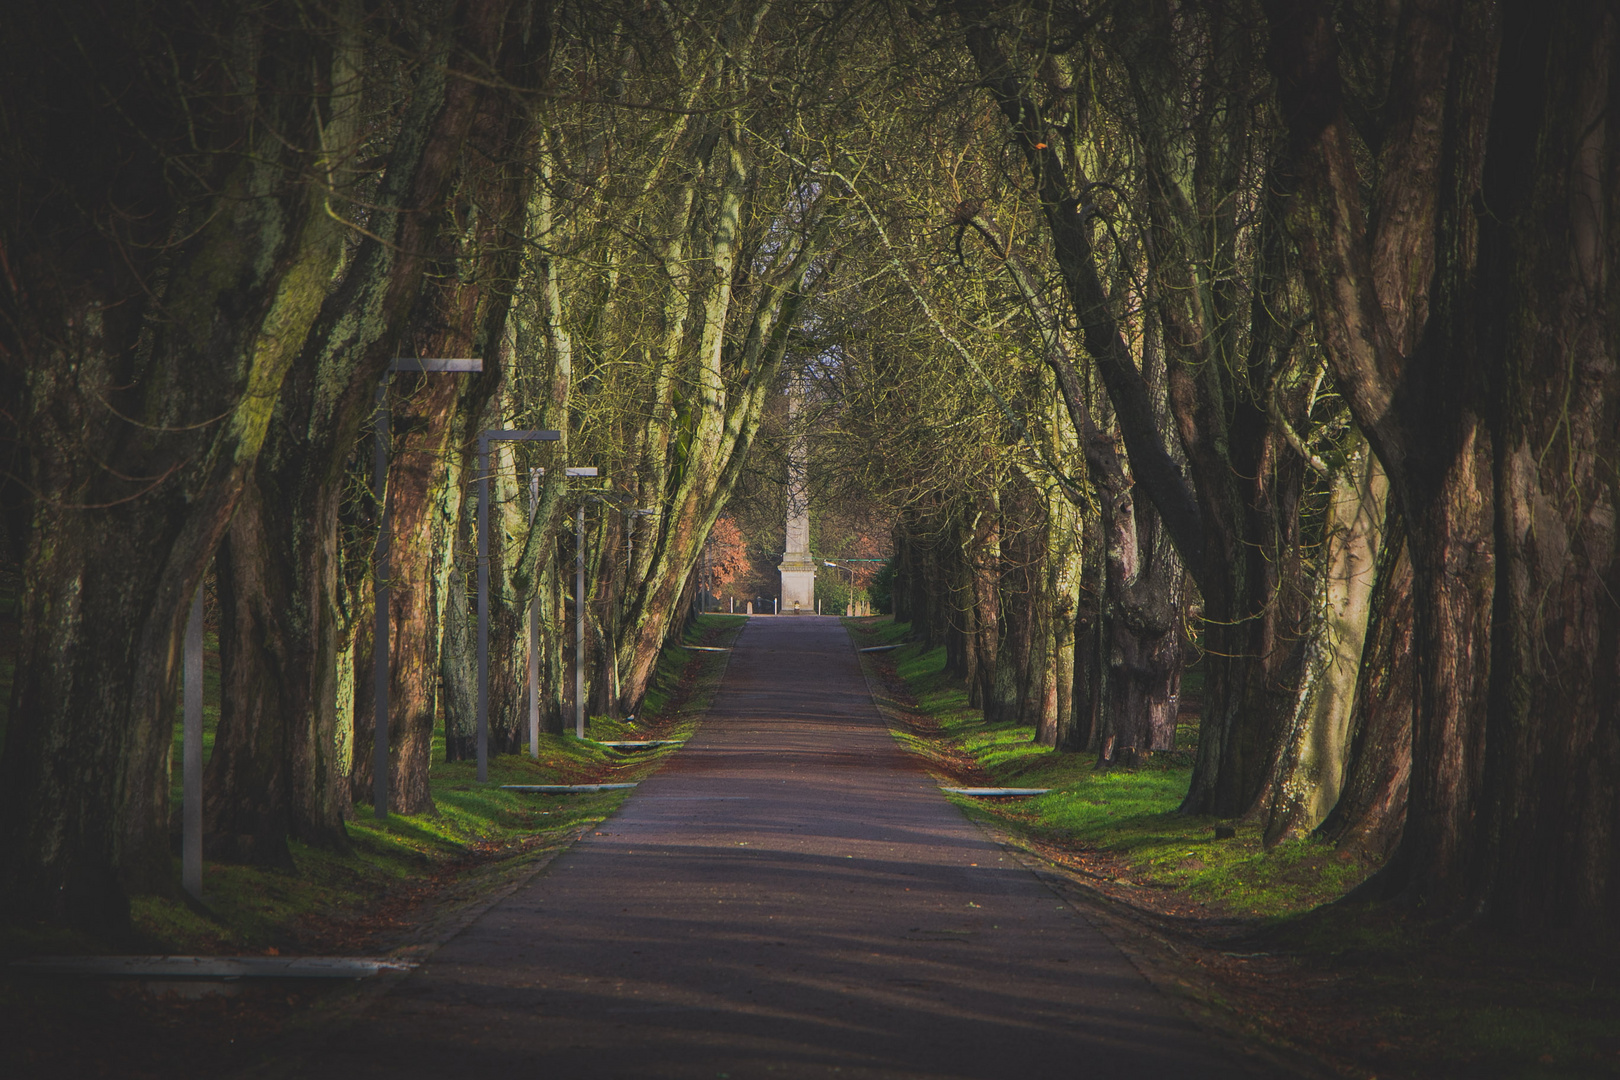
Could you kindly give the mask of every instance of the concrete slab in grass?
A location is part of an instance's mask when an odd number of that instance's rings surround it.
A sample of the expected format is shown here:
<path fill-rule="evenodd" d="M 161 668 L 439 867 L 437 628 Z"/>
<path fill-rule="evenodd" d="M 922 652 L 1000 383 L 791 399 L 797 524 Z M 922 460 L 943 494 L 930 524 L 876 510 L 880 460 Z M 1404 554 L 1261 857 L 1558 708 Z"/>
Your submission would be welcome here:
<path fill-rule="evenodd" d="M 1047 788 L 980 787 L 947 787 L 940 790 L 949 793 L 977 797 L 998 797 L 1031 796 L 1045 794 L 1053 789 Z"/>
<path fill-rule="evenodd" d="M 10 966 L 15 971 L 37 975 L 158 979 L 325 978 L 364 978 L 386 971 L 406 971 L 414 968 L 416 963 L 381 958 L 310 956 L 170 956 L 113 955 L 109 956 L 44 956 L 13 961 Z"/>
<path fill-rule="evenodd" d="M 531 793 L 558 794 L 587 793 L 628 789 L 636 787 L 636 783 L 604 783 L 598 784 L 563 785 L 501 785 L 501 790 Z"/>

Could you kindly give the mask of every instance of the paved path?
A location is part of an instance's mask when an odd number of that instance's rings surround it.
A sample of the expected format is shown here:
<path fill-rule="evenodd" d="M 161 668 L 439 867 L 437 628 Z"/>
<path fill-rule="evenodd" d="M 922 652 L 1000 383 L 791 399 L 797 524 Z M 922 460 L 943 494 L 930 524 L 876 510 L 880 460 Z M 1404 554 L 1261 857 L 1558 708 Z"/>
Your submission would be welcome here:
<path fill-rule="evenodd" d="M 832 617 L 754 618 L 740 638 L 710 716 L 690 743 L 632 795 L 616 816 L 462 933 L 318 1057 L 321 1076 L 475 1076 L 496 1080 L 602 1077 L 758 1078 L 773 1077 L 1218 1077 L 1247 1075 L 1205 1042 L 1099 933 L 962 816 L 897 748 L 871 703 L 847 635 Z"/>

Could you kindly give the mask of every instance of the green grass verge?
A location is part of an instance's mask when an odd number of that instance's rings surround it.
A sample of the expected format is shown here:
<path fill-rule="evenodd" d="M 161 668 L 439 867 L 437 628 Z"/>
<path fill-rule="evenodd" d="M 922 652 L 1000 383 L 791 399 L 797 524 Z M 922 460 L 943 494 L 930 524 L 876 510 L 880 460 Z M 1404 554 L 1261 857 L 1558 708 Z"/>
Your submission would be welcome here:
<path fill-rule="evenodd" d="M 944 673 L 944 651 L 905 642 L 909 626 L 877 618 L 845 620 L 859 645 L 900 644 L 885 654 L 911 701 L 886 701 L 897 740 L 933 764 L 941 778 L 970 769 L 995 786 L 1052 787 L 1049 795 L 999 802 L 952 796 L 968 815 L 1012 836 L 1106 856 L 1099 862 L 1139 889 L 1123 890 L 1131 896 L 1182 897 L 1199 902 L 1226 925 L 1218 933 L 1243 933 L 1254 955 L 1288 956 L 1296 965 L 1284 996 L 1298 988 L 1300 997 L 1283 1003 L 1253 997 L 1244 1010 L 1281 1010 L 1256 1023 L 1266 1038 L 1329 1053 L 1346 1074 L 1385 1077 L 1555 1077 L 1620 1076 L 1620 976 L 1614 960 L 1566 942 L 1515 943 L 1493 935 L 1428 926 L 1397 909 L 1335 902 L 1371 871 L 1312 841 L 1285 842 L 1265 851 L 1258 827 L 1236 822 L 1236 838 L 1215 840 L 1214 820 L 1175 813 L 1189 786 L 1196 729 L 1178 732 L 1177 750 L 1134 770 L 1098 769 L 1091 754 L 1060 753 L 1035 745 L 1031 726 L 985 724 L 961 683 Z M 867 655 L 874 690 L 885 694 Z"/>
<path fill-rule="evenodd" d="M 969 760 L 994 786 L 1050 787 L 1050 794 L 998 804 L 964 796 L 950 796 L 971 815 L 1025 836 L 1100 852 L 1117 859 L 1128 879 L 1140 885 L 1177 889 L 1188 898 L 1232 914 L 1277 918 L 1299 914 L 1337 897 L 1364 878 L 1369 868 L 1337 858 L 1330 848 L 1309 840 L 1286 842 L 1266 851 L 1258 827 L 1238 824 L 1236 838 L 1215 840 L 1215 819 L 1176 813 L 1191 780 L 1191 754 L 1181 751 L 1155 756 L 1141 769 L 1100 769 L 1091 754 L 1058 752 L 1035 744 L 1032 725 L 985 723 L 979 710 L 969 705 L 965 686 L 945 672 L 945 650 L 904 642 L 909 626 L 877 619 L 848 620 L 864 644 L 901 644 L 887 655 L 917 710 L 937 726 L 937 736 L 923 736 L 897 726 L 896 737 L 909 748 L 937 762 Z"/>
<path fill-rule="evenodd" d="M 538 756 L 497 754 L 488 761 L 488 783 L 477 782 L 475 762 L 445 762 L 442 729 L 436 732 L 430 782 L 436 813 L 392 816 L 382 823 L 362 804 L 346 827 L 352 850 L 340 853 L 291 843 L 292 869 L 272 869 L 210 862 L 204 865 L 204 905 L 156 896 L 138 896 L 132 902 L 132 919 L 145 947 L 166 952 L 209 952 L 317 947 L 335 952 L 392 947 L 402 940 L 420 903 L 433 898 L 468 899 L 561 847 L 612 813 L 627 795 L 623 791 L 555 796 L 499 790 L 502 784 L 542 784 L 636 780 L 655 770 L 674 748 L 618 753 L 595 743 L 640 737 L 683 738 L 694 730 L 724 671 L 725 655 L 669 647 L 662 653 L 640 722 L 590 717 L 586 742 L 569 735 L 542 735 Z M 5 929 L 0 955 L 97 951 L 99 944 L 60 931 L 14 926 Z M 746 618 L 704 614 L 683 630 L 682 643 L 725 644 L 740 632 Z M 218 717 L 218 665 L 205 669 L 205 755 L 210 753 Z M 172 797 L 177 808 L 181 794 L 177 767 Z M 176 723 L 174 761 L 180 759 L 180 725 Z"/>

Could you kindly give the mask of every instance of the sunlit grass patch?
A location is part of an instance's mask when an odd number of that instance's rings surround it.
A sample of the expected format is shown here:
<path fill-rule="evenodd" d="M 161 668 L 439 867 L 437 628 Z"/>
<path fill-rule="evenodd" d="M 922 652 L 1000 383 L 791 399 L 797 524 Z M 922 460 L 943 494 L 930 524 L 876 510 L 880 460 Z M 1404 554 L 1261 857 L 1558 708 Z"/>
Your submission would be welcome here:
<path fill-rule="evenodd" d="M 908 643 L 887 654 L 915 709 L 929 718 L 937 735 L 896 729 L 901 744 L 936 763 L 966 757 L 995 786 L 1053 788 L 1046 796 L 996 802 L 958 796 L 952 798 L 969 813 L 1030 838 L 1109 855 L 1121 862 L 1128 877 L 1137 884 L 1181 890 L 1186 897 L 1237 914 L 1274 918 L 1300 913 L 1341 895 L 1365 876 L 1366 867 L 1340 859 L 1330 848 L 1308 840 L 1288 841 L 1265 850 L 1257 827 L 1235 822 L 1236 837 L 1216 840 L 1213 819 L 1178 814 L 1190 782 L 1191 766 L 1186 753 L 1158 755 L 1135 769 L 1099 768 L 1093 754 L 1059 752 L 1036 744 L 1032 725 L 984 723 L 980 710 L 969 705 L 965 686 L 945 672 L 945 650 Z M 865 620 L 853 626 L 859 645 L 903 642 L 910 627 L 890 622 L 873 625 Z"/>
<path fill-rule="evenodd" d="M 642 705 L 642 719 L 663 716 L 676 694 L 687 664 L 692 658 L 692 653 L 686 649 L 665 647 L 660 654 L 653 679 Z M 711 613 L 697 616 L 681 633 L 680 644 L 707 644 L 721 646 L 729 645 L 747 624 L 748 616 Z M 590 728 L 593 738 L 614 738 L 619 736 L 596 734 L 596 728 Z M 723 663 L 714 666 L 723 668 Z"/>
<path fill-rule="evenodd" d="M 985 724 L 961 685 L 944 674 L 944 651 L 910 644 L 882 655 L 904 683 L 894 702 L 881 679 L 872 679 L 880 701 L 890 707 L 896 741 L 928 762 L 941 779 L 977 769 L 976 783 L 1055 789 L 1042 796 L 1001 800 L 950 796 L 964 811 L 1038 853 L 1102 878 L 1098 885 L 1111 899 L 1179 916 L 1196 915 L 1188 900 L 1220 918 L 1201 922 L 1219 950 L 1232 948 L 1225 935 L 1241 934 L 1243 953 L 1212 953 L 1214 978 L 1222 978 L 1220 957 L 1268 957 L 1304 995 L 1315 995 L 1306 1009 L 1283 1003 L 1277 1016 L 1258 1016 L 1259 1026 L 1285 1042 L 1310 1039 L 1342 1013 L 1352 1025 L 1331 1052 L 1367 1066 L 1344 1075 L 1510 1077 L 1620 1076 L 1620 978 L 1602 952 L 1531 942 L 1511 944 L 1496 935 L 1428 925 L 1405 908 L 1344 900 L 1372 868 L 1313 840 L 1288 840 L 1265 849 L 1259 824 L 1178 814 L 1190 782 L 1196 725 L 1179 725 L 1174 753 L 1155 755 L 1137 769 L 1099 769 L 1091 753 L 1060 753 L 1035 745 L 1031 726 Z M 903 641 L 910 627 L 852 627 L 857 645 Z M 1240 980 L 1229 1002 L 1218 983 L 1208 991 L 1211 1004 L 1243 1010 L 1256 1007 Z M 1216 824 L 1233 827 L 1235 836 L 1216 839 Z M 1318 1026 L 1300 1029 L 1301 1016 Z"/>
<path fill-rule="evenodd" d="M 641 739 L 654 724 L 662 738 L 682 738 L 695 728 L 725 666 L 725 654 L 670 648 L 662 653 L 642 717 L 630 721 L 591 716 L 584 742 L 572 734 L 541 734 L 535 757 L 522 753 L 489 755 L 486 782 L 478 781 L 476 761 L 446 762 L 442 726 L 434 735 L 429 782 L 434 812 L 376 818 L 370 805 L 358 804 L 346 826 L 349 850 L 337 852 L 290 843 L 292 868 L 269 868 L 204 861 L 203 905 L 159 896 L 138 896 L 132 903 L 132 922 L 148 947 L 160 951 L 199 952 L 278 950 L 314 938 L 341 952 L 345 941 L 374 946 L 413 905 L 452 879 L 458 884 L 553 851 L 614 812 L 627 791 L 551 794 L 502 790 L 502 786 L 635 781 L 655 770 L 671 749 L 617 753 L 598 742 Z M 682 630 L 683 642 L 728 645 L 747 622 L 745 618 L 704 614 Z M 210 750 L 217 719 L 217 670 L 207 670 L 204 748 Z M 42 951 L 19 931 L 2 943 L 11 955 Z M 80 952 L 95 948 L 92 942 L 73 940 L 57 951 Z M 181 795 L 177 768 L 173 796 L 177 808 Z M 179 761 L 179 724 L 173 753 Z"/>

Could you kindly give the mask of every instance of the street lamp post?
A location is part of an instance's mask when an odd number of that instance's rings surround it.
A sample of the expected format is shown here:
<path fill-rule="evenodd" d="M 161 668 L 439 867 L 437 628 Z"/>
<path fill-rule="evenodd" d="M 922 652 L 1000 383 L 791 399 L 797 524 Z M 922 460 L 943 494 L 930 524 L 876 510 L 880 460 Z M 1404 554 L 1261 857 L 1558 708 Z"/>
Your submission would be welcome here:
<path fill-rule="evenodd" d="M 576 737 L 580 740 L 585 740 L 586 712 L 584 696 L 585 583 L 584 508 L 583 501 L 576 507 L 576 554 L 575 612 L 574 691 L 576 722 Z"/>
<path fill-rule="evenodd" d="M 849 574 L 850 591 L 846 604 L 846 615 L 850 614 L 853 603 L 855 589 L 853 568 L 839 564 L 829 560 L 824 560 L 825 565 L 836 570 L 842 570 Z"/>
<path fill-rule="evenodd" d="M 202 896 L 202 806 L 203 616 L 204 582 L 198 581 L 187 624 L 184 643 L 183 736 L 182 770 L 183 774 L 183 805 L 182 886 L 189 894 L 200 900 Z"/>
<path fill-rule="evenodd" d="M 489 447 L 492 442 L 509 441 L 553 441 L 561 439 L 561 433 L 553 430 L 528 430 L 490 429 L 480 433 L 478 440 L 478 630 L 478 655 L 479 671 L 476 722 L 477 779 L 481 782 L 487 781 L 489 688 L 488 683 L 488 649 L 489 501 Z"/>

